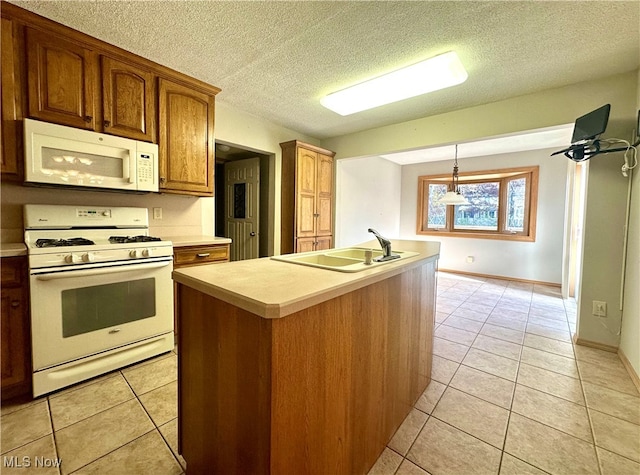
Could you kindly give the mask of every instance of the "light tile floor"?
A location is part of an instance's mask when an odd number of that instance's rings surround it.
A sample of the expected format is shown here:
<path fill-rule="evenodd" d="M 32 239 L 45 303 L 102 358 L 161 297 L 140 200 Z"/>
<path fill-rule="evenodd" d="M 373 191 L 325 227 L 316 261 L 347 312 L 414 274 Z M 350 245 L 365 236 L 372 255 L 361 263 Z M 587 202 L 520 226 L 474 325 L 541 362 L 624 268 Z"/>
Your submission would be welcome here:
<path fill-rule="evenodd" d="M 19 474 L 141 474 L 174 475 L 183 474 L 187 463 L 177 453 L 177 353 L 173 351 L 160 356 L 26 403 L 7 404 L 2 407 L 0 424 L 1 452 L 0 472 L 4 475 Z M 44 459 L 51 466 L 35 468 L 38 461 Z M 55 460 L 61 460 L 60 468 L 55 467 Z"/>
<path fill-rule="evenodd" d="M 369 475 L 470 474 L 564 474 L 640 475 L 640 395 L 616 354 L 572 344 L 571 336 L 575 332 L 576 302 L 561 299 L 558 288 L 493 279 L 473 278 L 440 273 L 438 277 L 436 324 L 432 381 L 371 470 Z"/>
<path fill-rule="evenodd" d="M 575 304 L 561 299 L 556 288 L 488 279 L 471 278 L 439 273 L 432 381 L 369 473 L 373 474 L 542 474 L 640 474 L 640 396 L 616 354 L 572 345 L 571 335 L 575 330 Z M 4 405 L 1 414 L 1 473 L 50 474 L 181 474 L 187 465 L 176 452 L 177 428 L 177 354 L 172 352 L 24 404 Z M 36 463 L 36 456 L 49 461 L 62 460 L 62 467 L 8 468 L 7 461 Z"/>

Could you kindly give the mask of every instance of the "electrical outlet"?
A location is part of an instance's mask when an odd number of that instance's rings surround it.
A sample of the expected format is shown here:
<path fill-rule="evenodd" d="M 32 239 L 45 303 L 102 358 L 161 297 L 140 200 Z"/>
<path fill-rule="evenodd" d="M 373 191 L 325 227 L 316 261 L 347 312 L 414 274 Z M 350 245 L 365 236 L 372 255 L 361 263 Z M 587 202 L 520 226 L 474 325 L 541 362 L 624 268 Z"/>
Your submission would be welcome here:
<path fill-rule="evenodd" d="M 607 303 L 602 301 L 593 301 L 592 304 L 592 314 L 596 316 L 602 317 L 606 317 L 607 315 Z"/>
<path fill-rule="evenodd" d="M 153 209 L 153 219 L 156 220 L 161 220 L 162 218 L 162 208 L 158 207 L 154 208 Z"/>

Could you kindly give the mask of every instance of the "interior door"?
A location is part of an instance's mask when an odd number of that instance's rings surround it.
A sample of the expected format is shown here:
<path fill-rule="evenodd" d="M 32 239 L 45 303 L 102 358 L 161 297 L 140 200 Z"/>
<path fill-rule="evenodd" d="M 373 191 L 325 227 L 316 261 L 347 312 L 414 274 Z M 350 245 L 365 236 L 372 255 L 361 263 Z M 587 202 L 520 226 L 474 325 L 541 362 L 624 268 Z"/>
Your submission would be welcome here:
<path fill-rule="evenodd" d="M 224 163 L 226 196 L 225 229 L 225 235 L 231 239 L 230 256 L 231 261 L 259 258 L 259 189 L 260 159 L 256 158 L 228 162 Z"/>

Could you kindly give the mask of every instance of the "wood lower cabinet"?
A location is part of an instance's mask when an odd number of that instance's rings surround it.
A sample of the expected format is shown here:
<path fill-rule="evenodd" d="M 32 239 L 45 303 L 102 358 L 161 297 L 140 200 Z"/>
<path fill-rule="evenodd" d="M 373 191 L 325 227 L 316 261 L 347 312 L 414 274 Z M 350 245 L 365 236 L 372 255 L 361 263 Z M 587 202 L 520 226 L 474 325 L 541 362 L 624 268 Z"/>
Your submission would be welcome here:
<path fill-rule="evenodd" d="M 178 377 L 179 443 L 191 474 L 226 473 L 269 474 L 367 474 L 431 380 L 435 298 L 435 260 L 306 308 L 281 318 L 265 318 L 182 284 L 177 285 L 181 300 L 180 312 L 182 324 Z"/>
<path fill-rule="evenodd" d="M 308 252 L 316 250 L 316 239 L 314 236 L 309 238 L 300 238 L 296 239 L 295 246 L 295 252 Z M 282 252 L 284 254 L 291 252 Z"/>
<path fill-rule="evenodd" d="M 196 265 L 211 264 L 226 262 L 230 261 L 230 244 L 213 244 L 209 245 L 203 245 L 174 247 L 173 260 L 174 258 L 173 268 L 177 269 Z M 174 332 L 176 339 L 179 332 L 178 310 L 180 304 L 179 299 L 179 295 L 176 290 L 177 284 L 174 283 Z"/>
<path fill-rule="evenodd" d="M 102 75 L 103 116 L 103 131 L 109 134 L 151 142 L 157 142 L 155 127 L 156 121 L 155 97 L 156 93 L 155 82 L 155 76 L 151 73 L 133 65 L 104 56 L 101 57 Z"/>
<path fill-rule="evenodd" d="M 333 248 L 333 236 L 315 236 L 308 238 L 300 238 L 296 239 L 295 248 L 295 252 L 307 252 L 319 250 L 325 250 Z"/>
<path fill-rule="evenodd" d="M 214 139 L 213 135 L 214 125 L 215 96 L 200 92 L 180 84 L 160 78 L 159 83 L 159 153 L 160 185 L 161 191 L 206 196 L 213 196 L 214 188 Z"/>
<path fill-rule="evenodd" d="M 331 249 L 333 246 L 333 236 L 318 236 L 316 239 L 316 243 L 315 250 L 322 250 Z"/>
<path fill-rule="evenodd" d="M 280 143 L 282 150 L 282 207 L 281 254 L 333 248 L 334 167 L 334 152 L 297 141 Z"/>
<path fill-rule="evenodd" d="M 1 291 L 0 327 L 1 363 L 1 390 L 2 400 L 30 394 L 31 390 L 31 370 L 30 357 L 31 353 L 30 334 L 30 317 L 28 307 L 28 285 L 27 262 L 26 257 L 7 257 L 1 259 Z"/>

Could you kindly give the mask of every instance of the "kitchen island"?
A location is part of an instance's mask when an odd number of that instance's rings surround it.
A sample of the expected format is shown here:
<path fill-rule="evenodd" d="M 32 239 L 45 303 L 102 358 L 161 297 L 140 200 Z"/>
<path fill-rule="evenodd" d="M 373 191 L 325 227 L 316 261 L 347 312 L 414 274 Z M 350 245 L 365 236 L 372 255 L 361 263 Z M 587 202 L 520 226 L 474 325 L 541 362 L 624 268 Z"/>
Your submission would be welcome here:
<path fill-rule="evenodd" d="M 435 285 L 439 243 L 422 241 L 392 241 L 393 249 L 418 252 L 416 256 L 380 264 L 361 272 L 348 273 L 311 267 L 267 258 L 174 270 L 180 296 L 179 374 L 179 444 L 190 474 L 208 473 L 339 474 L 367 473 L 430 381 L 435 303 Z M 362 247 L 380 248 L 376 241 Z"/>

